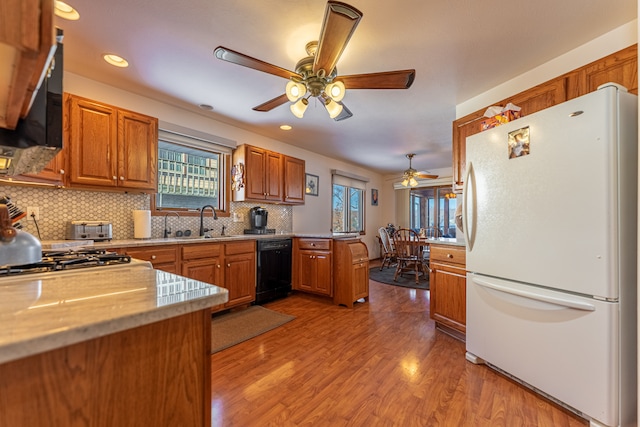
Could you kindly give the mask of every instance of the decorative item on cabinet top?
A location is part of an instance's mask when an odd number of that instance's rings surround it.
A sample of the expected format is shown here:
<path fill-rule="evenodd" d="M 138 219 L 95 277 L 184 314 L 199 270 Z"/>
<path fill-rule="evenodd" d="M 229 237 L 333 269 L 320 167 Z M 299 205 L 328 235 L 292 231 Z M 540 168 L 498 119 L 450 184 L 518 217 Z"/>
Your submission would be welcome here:
<path fill-rule="evenodd" d="M 244 187 L 245 183 L 245 168 L 243 163 L 239 162 L 238 164 L 234 164 L 231 170 L 232 186 L 232 190 L 237 190 Z"/>

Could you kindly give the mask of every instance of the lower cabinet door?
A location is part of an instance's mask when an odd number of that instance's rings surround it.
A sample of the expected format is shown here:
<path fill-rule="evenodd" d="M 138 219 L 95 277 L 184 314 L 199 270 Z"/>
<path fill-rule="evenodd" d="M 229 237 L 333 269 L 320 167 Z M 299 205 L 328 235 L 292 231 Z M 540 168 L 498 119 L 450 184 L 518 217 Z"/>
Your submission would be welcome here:
<path fill-rule="evenodd" d="M 430 276 L 430 306 L 431 316 L 434 320 L 464 333 L 466 332 L 466 278 L 464 275 L 464 270 L 458 268 L 437 264 L 432 262 L 432 272 Z"/>
<path fill-rule="evenodd" d="M 229 292 L 229 299 L 226 305 L 227 307 L 254 302 L 256 293 L 256 269 L 255 254 L 245 254 L 225 256 L 225 286 Z"/>

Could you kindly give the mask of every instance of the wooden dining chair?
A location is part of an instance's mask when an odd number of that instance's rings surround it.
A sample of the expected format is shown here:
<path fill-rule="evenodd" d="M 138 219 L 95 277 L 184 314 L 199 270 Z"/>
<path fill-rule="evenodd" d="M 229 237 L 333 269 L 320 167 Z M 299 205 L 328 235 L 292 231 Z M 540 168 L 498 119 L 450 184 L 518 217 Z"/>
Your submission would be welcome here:
<path fill-rule="evenodd" d="M 421 276 L 427 272 L 424 264 L 419 237 L 417 233 L 411 229 L 398 229 L 394 235 L 393 239 L 396 251 L 397 261 L 397 265 L 394 277 L 395 282 L 398 276 L 407 273 L 411 273 L 415 275 L 416 284 L 418 284 Z"/>
<path fill-rule="evenodd" d="M 389 268 L 396 259 L 396 252 L 390 237 L 385 227 L 380 227 L 378 231 L 383 250 L 383 257 L 382 264 L 380 269 L 381 271 L 384 267 L 386 263 Z"/>

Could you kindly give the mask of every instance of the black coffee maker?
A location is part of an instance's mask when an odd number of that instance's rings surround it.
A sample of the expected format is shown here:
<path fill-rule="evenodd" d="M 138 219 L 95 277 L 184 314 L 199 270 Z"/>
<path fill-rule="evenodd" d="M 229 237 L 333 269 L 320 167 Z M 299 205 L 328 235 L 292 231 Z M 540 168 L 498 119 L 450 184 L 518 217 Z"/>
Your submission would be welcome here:
<path fill-rule="evenodd" d="M 275 229 L 270 229 L 266 228 L 267 226 L 268 212 L 264 207 L 257 206 L 250 209 L 249 213 L 250 217 L 250 226 L 251 228 L 244 231 L 245 234 L 275 234 Z"/>

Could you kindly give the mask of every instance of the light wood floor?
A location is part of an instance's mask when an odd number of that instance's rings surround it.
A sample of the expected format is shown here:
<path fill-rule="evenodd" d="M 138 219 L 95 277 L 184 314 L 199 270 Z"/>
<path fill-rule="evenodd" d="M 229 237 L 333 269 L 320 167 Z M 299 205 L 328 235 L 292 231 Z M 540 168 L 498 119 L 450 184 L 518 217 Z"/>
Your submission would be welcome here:
<path fill-rule="evenodd" d="M 485 426 L 584 426 L 588 423 L 484 366 L 477 366 L 465 361 L 465 344 L 435 329 L 433 321 L 429 319 L 429 292 L 381 284 L 371 281 L 369 302 L 356 304 L 353 309 L 332 305 L 329 300 L 300 293 L 265 305 L 271 309 L 296 316 L 295 320 L 253 339 L 212 355 L 212 426 L 222 426 Z"/>

